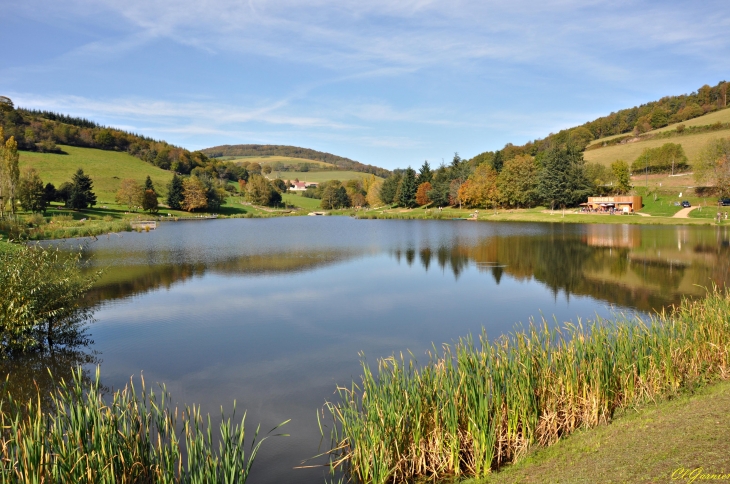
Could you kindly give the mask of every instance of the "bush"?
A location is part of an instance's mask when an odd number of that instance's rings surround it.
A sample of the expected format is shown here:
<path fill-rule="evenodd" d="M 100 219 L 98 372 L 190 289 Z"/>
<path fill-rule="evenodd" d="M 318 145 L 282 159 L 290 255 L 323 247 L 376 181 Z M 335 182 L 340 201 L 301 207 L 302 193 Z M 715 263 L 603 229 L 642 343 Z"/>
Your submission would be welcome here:
<path fill-rule="evenodd" d="M 51 349 L 55 346 L 68 346 L 85 343 L 84 326 L 91 316 L 91 312 L 80 305 L 81 298 L 90 288 L 98 273 L 89 277 L 81 275 L 78 255 L 72 256 L 66 255 L 57 250 L 48 250 L 38 247 L 23 246 L 18 250 L 0 253 L 0 359 L 21 353 Z"/>

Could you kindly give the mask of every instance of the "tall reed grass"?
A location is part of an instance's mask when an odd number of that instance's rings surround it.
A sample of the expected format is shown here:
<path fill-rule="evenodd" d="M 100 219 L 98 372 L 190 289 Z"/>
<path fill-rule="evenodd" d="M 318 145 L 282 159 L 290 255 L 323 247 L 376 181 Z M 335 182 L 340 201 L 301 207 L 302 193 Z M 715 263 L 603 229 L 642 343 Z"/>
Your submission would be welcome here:
<path fill-rule="evenodd" d="M 616 410 L 653 400 L 714 379 L 730 377 L 730 292 L 712 289 L 704 300 L 684 300 L 679 306 L 645 320 L 623 318 L 551 327 L 545 320 L 491 341 L 483 331 L 477 342 L 470 336 L 431 354 L 429 363 L 421 367 L 403 355 L 380 360 L 374 373 L 363 359 L 363 381 L 339 390 L 339 401 L 325 405 L 335 420 L 334 443 L 330 465 L 344 467 L 352 481 L 366 483 L 404 482 L 426 477 L 434 479 L 455 476 L 483 477 L 500 465 L 520 458 L 534 445 L 549 445 L 579 428 L 590 428 L 611 420 Z"/>
<path fill-rule="evenodd" d="M 187 407 L 180 412 L 170 408 L 169 396 L 163 387 L 159 395 L 147 390 L 143 379 L 140 394 L 132 384 L 114 393 L 109 401 L 105 400 L 97 369 L 95 380 L 85 386 L 80 367 L 69 383 L 62 382 L 52 397 L 53 411 L 41 411 L 40 394 L 37 401 L 17 402 L 8 397 L 0 403 L 0 423 L 2 430 L 0 442 L 0 482 L 49 483 L 227 483 L 245 483 L 260 447 L 266 437 L 259 439 L 259 428 L 255 431 L 247 453 L 245 443 L 245 414 L 239 423 L 235 422 L 235 404 L 232 418 L 223 418 L 216 436 L 212 430 L 210 416 L 202 416 L 199 407 Z"/>

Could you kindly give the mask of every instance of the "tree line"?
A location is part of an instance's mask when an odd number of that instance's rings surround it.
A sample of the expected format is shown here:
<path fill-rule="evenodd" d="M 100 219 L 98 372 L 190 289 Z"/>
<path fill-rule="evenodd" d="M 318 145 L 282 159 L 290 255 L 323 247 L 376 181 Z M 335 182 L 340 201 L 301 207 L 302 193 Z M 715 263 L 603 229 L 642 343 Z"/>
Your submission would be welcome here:
<path fill-rule="evenodd" d="M 609 168 L 596 164 L 586 164 L 580 150 L 571 144 L 554 146 L 535 157 L 528 155 L 519 155 L 502 162 L 498 157 L 476 163 L 472 160 L 463 160 L 457 153 L 449 166 L 443 164 L 433 171 L 426 160 L 418 172 L 409 167 L 404 170 L 397 170 L 377 188 L 377 201 L 383 204 L 395 204 L 409 208 L 431 204 L 436 207 L 452 206 L 525 208 L 543 204 L 553 208 L 577 205 L 591 195 L 624 194 L 631 189 L 629 167 L 625 161 L 618 160 Z"/>

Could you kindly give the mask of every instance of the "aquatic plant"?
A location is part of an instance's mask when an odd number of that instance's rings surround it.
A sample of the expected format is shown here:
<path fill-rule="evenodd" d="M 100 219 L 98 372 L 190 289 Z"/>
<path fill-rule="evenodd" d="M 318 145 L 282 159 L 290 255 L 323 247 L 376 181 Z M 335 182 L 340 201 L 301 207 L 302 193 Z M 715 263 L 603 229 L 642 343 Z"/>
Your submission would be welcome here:
<path fill-rule="evenodd" d="M 31 483 L 54 482 L 103 483 L 245 483 L 261 445 L 269 436 L 259 439 L 259 427 L 255 431 L 247 453 L 245 445 L 245 413 L 239 424 L 235 422 L 235 407 L 231 418 L 222 417 L 217 436 L 213 434 L 210 417 L 201 415 L 200 407 L 187 407 L 181 412 L 170 408 L 170 397 L 163 385 L 159 395 L 147 390 L 143 378 L 140 395 L 132 383 L 114 394 L 106 401 L 97 368 L 95 380 L 85 383 L 81 368 L 76 369 L 70 382 L 61 381 L 52 396 L 53 411 L 45 412 L 41 409 L 41 396 L 35 401 L 19 402 L 7 395 L 0 403 L 0 483 L 19 482 Z"/>
<path fill-rule="evenodd" d="M 351 480 L 364 483 L 406 482 L 425 477 L 433 479 L 454 476 L 483 477 L 502 464 L 516 460 L 536 445 L 549 445 L 577 429 L 593 427 L 611 420 L 617 410 L 670 395 L 713 379 L 730 377 L 730 292 L 714 289 L 702 300 L 685 300 L 678 306 L 645 319 L 620 317 L 612 321 L 599 319 L 588 324 L 549 325 L 545 320 L 492 341 L 483 331 L 476 343 L 471 336 L 432 352 L 428 364 L 419 367 L 412 357 L 392 357 L 379 360 L 374 373 L 364 359 L 362 382 L 338 390 L 340 400 L 325 405 L 335 421 L 330 466 L 344 468 Z"/>

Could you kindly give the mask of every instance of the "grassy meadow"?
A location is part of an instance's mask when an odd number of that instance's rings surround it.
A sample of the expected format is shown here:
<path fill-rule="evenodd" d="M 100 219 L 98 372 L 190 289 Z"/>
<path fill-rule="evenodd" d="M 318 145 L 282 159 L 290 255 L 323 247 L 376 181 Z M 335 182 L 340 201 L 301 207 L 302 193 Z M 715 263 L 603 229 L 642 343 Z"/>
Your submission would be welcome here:
<path fill-rule="evenodd" d="M 44 183 L 53 183 L 57 188 L 64 182 L 69 181 L 78 168 L 83 168 L 84 172 L 92 178 L 98 205 L 106 205 L 114 203 L 116 193 L 123 179 L 133 178 L 142 184 L 148 175 L 152 180 L 158 193 L 162 194 L 166 193 L 166 185 L 172 177 L 172 173 L 161 169 L 126 153 L 68 146 L 59 146 L 66 154 L 21 152 L 19 162 L 21 170 L 27 167 L 32 167 L 38 170 Z"/>

